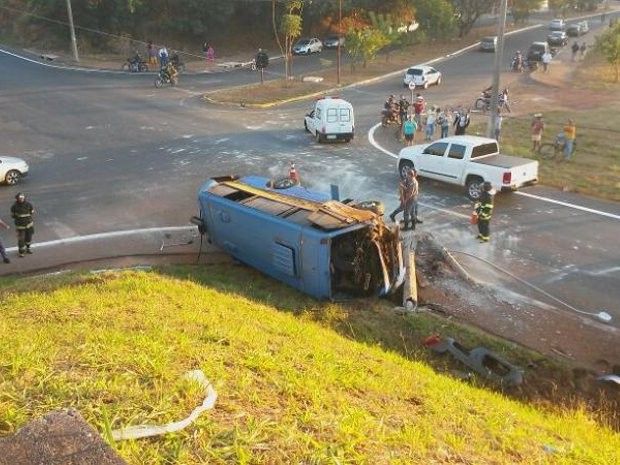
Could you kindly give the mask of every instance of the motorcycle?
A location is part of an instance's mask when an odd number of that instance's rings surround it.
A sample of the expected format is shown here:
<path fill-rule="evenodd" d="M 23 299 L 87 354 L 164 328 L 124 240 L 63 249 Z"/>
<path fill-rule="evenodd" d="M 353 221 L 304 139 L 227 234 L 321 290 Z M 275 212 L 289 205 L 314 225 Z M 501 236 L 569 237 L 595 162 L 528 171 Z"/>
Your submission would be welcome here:
<path fill-rule="evenodd" d="M 158 75 L 155 79 L 154 84 L 156 88 L 161 88 L 165 84 L 169 84 L 173 87 L 178 84 L 178 74 L 176 69 L 172 68 L 172 73 L 165 69 L 167 68 L 162 68 Z"/>
<path fill-rule="evenodd" d="M 491 106 L 491 93 L 488 91 L 483 91 L 480 95 L 476 100 L 474 106 L 476 110 L 488 112 Z M 505 90 L 498 95 L 498 106 L 500 111 L 505 110 L 510 113 L 511 112 L 510 107 L 508 100 L 508 92 Z"/>
<path fill-rule="evenodd" d="M 129 58 L 128 57 L 126 61 L 122 66 L 122 70 L 130 72 L 145 72 L 149 70 L 147 62 L 143 60 L 139 55 Z"/>
<path fill-rule="evenodd" d="M 398 112 L 394 112 L 393 110 L 384 110 L 386 109 L 382 110 L 382 115 L 381 124 L 384 128 L 392 124 L 396 124 L 399 125 L 401 124 L 400 119 Z"/>

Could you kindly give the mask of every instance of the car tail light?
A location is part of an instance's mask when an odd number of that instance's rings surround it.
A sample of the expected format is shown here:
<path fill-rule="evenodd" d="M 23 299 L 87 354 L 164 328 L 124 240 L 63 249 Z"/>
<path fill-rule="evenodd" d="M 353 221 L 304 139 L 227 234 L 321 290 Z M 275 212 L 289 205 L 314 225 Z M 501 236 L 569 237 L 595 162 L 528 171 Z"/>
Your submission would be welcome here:
<path fill-rule="evenodd" d="M 511 183 L 512 173 L 510 172 L 504 172 L 503 177 L 503 184 L 509 184 Z"/>

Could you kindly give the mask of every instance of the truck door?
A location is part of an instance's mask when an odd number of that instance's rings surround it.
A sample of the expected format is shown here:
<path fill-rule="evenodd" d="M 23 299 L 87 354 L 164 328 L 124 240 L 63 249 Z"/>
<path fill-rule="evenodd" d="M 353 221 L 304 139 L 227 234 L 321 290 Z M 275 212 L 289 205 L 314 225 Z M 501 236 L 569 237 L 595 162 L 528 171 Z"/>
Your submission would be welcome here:
<path fill-rule="evenodd" d="M 443 173 L 444 167 L 444 155 L 448 146 L 448 142 L 437 142 L 432 144 L 431 144 L 424 149 L 422 153 L 415 161 L 415 166 L 421 176 L 442 180 L 447 180 Z"/>
<path fill-rule="evenodd" d="M 461 179 L 465 168 L 465 162 L 466 146 L 460 144 L 452 143 L 449 148 L 444 158 L 444 166 L 443 170 L 445 174 L 446 180 L 456 183 Z"/>

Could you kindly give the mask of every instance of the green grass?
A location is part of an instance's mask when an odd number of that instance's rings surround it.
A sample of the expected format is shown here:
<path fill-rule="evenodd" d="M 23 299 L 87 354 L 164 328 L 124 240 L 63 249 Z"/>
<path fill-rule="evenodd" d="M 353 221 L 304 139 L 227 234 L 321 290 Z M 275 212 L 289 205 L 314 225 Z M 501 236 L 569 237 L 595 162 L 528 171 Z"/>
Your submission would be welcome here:
<path fill-rule="evenodd" d="M 0 360 L 0 434 L 10 434 L 31 419 L 59 407 L 75 407 L 102 433 L 109 429 L 146 422 L 160 423 L 182 418 L 202 399 L 197 388 L 180 379 L 187 370 L 201 368 L 220 394 L 215 408 L 183 432 L 156 439 L 115 443 L 114 447 L 131 464 L 268 463 L 272 464 L 497 463 L 545 463 L 608 464 L 620 461 L 620 436 L 594 422 L 584 411 L 564 409 L 561 413 L 551 413 L 436 373 L 428 364 L 414 360 L 417 351 L 407 343 L 412 327 L 419 323 L 425 333 L 440 327 L 430 319 L 389 316 L 383 303 L 370 300 L 368 307 L 318 303 L 242 267 L 176 267 L 157 272 L 130 272 L 1 281 Z M 377 334 L 375 325 L 385 319 L 386 334 Z M 399 321 L 401 341 L 386 332 L 396 332 Z M 356 307 L 366 323 L 352 315 Z M 545 451 L 546 445 L 557 451 L 553 455 Z"/>
<path fill-rule="evenodd" d="M 504 119 L 502 131 L 501 148 L 503 153 L 540 160 L 539 170 L 540 182 L 545 185 L 600 198 L 616 201 L 620 201 L 620 153 L 617 143 L 620 138 L 620 103 L 611 101 L 604 109 L 571 110 L 570 113 L 558 110 L 544 112 L 546 127 L 542 142 L 552 142 L 563 127 L 568 117 L 574 118 L 577 126 L 577 150 L 570 161 L 564 161 L 561 153 L 553 160 L 543 160 L 531 151 L 530 128 L 531 116 L 508 117 Z M 472 127 L 472 133 L 478 132 L 485 133 L 485 127 Z"/>

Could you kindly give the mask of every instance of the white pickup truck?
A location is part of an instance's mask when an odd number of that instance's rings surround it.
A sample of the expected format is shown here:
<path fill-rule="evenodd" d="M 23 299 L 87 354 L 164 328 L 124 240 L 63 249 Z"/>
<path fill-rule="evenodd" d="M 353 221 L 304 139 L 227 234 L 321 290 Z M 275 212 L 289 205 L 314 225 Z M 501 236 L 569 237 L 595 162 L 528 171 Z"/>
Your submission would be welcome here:
<path fill-rule="evenodd" d="M 489 181 L 497 191 L 513 191 L 525 185 L 535 184 L 538 180 L 538 162 L 533 160 L 500 154 L 498 144 L 494 139 L 472 136 L 453 136 L 437 140 L 431 143 L 404 148 L 400 152 L 398 160 L 398 172 L 403 177 L 408 169 L 415 168 L 419 176 L 438 180 L 466 187 L 468 197 L 473 200 L 477 200 L 480 196 L 483 182 Z"/>

